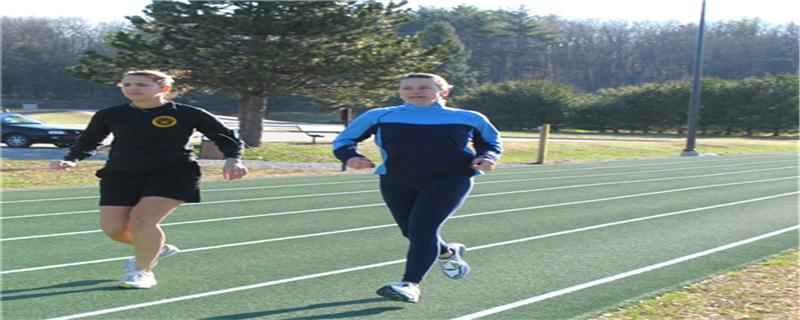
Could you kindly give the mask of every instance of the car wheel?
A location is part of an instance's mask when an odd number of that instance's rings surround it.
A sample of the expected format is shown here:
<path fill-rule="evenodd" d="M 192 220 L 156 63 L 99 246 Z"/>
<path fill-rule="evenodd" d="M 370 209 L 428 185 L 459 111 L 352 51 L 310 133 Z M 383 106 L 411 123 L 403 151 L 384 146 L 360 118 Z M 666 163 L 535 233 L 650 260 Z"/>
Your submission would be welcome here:
<path fill-rule="evenodd" d="M 22 148 L 29 147 L 32 143 L 31 138 L 26 135 L 17 133 L 13 133 L 6 136 L 4 141 L 9 147 L 18 148 Z"/>
<path fill-rule="evenodd" d="M 74 145 L 72 144 L 74 143 L 54 143 L 54 145 L 60 148 L 68 148 Z"/>

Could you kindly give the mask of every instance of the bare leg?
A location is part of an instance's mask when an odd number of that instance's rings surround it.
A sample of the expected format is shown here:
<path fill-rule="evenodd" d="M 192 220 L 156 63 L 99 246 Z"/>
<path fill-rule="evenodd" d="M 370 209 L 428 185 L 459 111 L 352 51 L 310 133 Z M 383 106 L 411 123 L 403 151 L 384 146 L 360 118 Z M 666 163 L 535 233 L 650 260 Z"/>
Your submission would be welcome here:
<path fill-rule="evenodd" d="M 134 251 L 136 258 L 136 269 L 150 272 L 152 268 L 153 263 L 156 259 L 165 241 L 165 235 L 159 224 L 184 201 L 162 197 L 149 196 L 143 198 L 132 208 L 130 216 L 130 221 Z"/>
<path fill-rule="evenodd" d="M 133 240 L 131 231 L 130 218 L 132 207 L 126 206 L 100 206 L 100 224 L 103 231 L 108 237 L 116 241 L 131 245 L 133 245 Z"/>

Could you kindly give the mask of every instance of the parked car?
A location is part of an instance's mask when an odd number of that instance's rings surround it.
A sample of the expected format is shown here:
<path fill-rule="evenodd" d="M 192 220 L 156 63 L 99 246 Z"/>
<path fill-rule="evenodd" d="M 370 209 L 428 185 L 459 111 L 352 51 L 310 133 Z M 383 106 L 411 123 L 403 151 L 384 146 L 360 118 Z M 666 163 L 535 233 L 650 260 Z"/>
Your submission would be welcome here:
<path fill-rule="evenodd" d="M 78 137 L 82 134 L 83 130 L 49 125 L 41 121 L 20 114 L 3 112 L 0 116 L 0 121 L 2 128 L 2 142 L 10 147 L 19 148 L 25 148 L 34 143 L 51 143 L 59 147 L 69 147 L 73 145 Z"/>

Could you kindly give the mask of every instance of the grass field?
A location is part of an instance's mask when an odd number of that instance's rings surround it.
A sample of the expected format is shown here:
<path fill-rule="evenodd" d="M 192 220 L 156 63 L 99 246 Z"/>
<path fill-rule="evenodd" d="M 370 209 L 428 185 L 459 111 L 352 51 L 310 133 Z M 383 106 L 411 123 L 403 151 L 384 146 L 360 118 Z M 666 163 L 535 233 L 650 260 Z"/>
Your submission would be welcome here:
<path fill-rule="evenodd" d="M 678 156 L 685 147 L 685 136 L 673 134 L 633 134 L 629 133 L 607 134 L 567 130 L 550 134 L 552 139 L 548 145 L 547 160 L 552 163 L 566 162 L 612 160 L 638 158 L 661 158 Z M 790 137 L 733 137 L 709 135 L 702 135 L 697 138 L 697 150 L 703 153 L 710 153 L 726 155 L 749 153 L 793 152 L 800 151 L 796 134 Z M 301 162 L 332 162 L 331 144 L 284 143 L 266 143 L 258 148 L 246 149 L 245 159 L 255 160 Z M 538 143 L 529 141 L 516 141 L 508 138 L 504 145 L 506 151 L 502 159 L 503 163 L 533 163 L 536 159 Z M 49 123 L 74 125 L 88 123 L 91 114 L 83 112 L 66 112 L 54 110 L 42 110 L 34 112 L 25 112 L 31 116 Z M 371 143 L 364 143 L 361 148 L 362 152 L 374 159 L 380 159 L 380 151 Z M 505 131 L 501 133 L 503 137 L 538 137 L 536 133 L 512 131 Z M 301 115 L 286 113 L 286 120 L 297 119 Z"/>
<path fill-rule="evenodd" d="M 653 139 L 649 141 L 605 141 L 591 140 L 575 141 L 553 140 L 549 142 L 547 149 L 547 163 L 554 163 L 584 161 L 601 161 L 640 158 L 665 158 L 678 156 L 685 147 L 685 140 L 671 139 Z M 743 138 L 730 138 L 708 139 L 698 139 L 697 148 L 700 152 L 724 155 L 755 153 L 799 152 L 797 140 L 787 140 L 781 139 L 767 140 Z M 257 148 L 246 149 L 245 159 L 277 161 L 331 162 L 331 144 L 301 144 L 269 143 Z M 501 163 L 531 163 L 536 160 L 538 145 L 536 141 L 523 141 L 507 140 L 502 144 L 505 149 Z M 360 152 L 372 159 L 381 160 L 380 151 L 372 142 L 366 142 L 359 147 Z"/>
<path fill-rule="evenodd" d="M 443 229 L 445 239 L 466 243 L 470 249 L 466 257 L 474 269 L 470 277 L 461 281 L 446 279 L 435 267 L 424 281 L 421 304 L 406 304 L 383 300 L 372 293 L 377 287 L 400 278 L 406 244 L 379 198 L 375 176 L 360 174 L 254 179 L 232 182 L 210 181 L 204 185 L 204 203 L 183 206 L 163 224 L 170 241 L 185 251 L 160 263 L 155 270 L 161 284 L 150 290 L 121 290 L 114 286 L 131 249 L 107 240 L 97 228 L 95 187 L 10 191 L 3 193 L 3 260 L 2 305 L 5 319 L 57 318 L 172 319 L 329 319 L 348 318 L 379 319 L 559 319 L 592 317 L 632 301 L 652 296 L 798 247 L 798 155 L 794 153 L 638 160 L 509 167 L 478 177 L 474 194 Z"/>
<path fill-rule="evenodd" d="M 88 112 L 74 111 L 44 110 L 31 111 L 19 110 L 12 110 L 12 112 L 23 114 L 49 124 L 62 125 L 73 125 L 84 126 L 88 124 L 92 114 Z"/>
<path fill-rule="evenodd" d="M 628 159 L 667 158 L 678 156 L 684 147 L 684 142 L 674 139 L 655 139 L 651 141 L 588 141 L 584 142 L 566 141 L 553 141 L 549 144 L 547 160 L 548 164 L 604 161 Z M 3 189 L 42 187 L 97 185 L 97 179 L 92 174 L 101 167 L 103 161 L 84 160 L 79 167 L 70 172 L 55 172 L 48 169 L 48 161 L 15 160 L 6 159 L 2 160 Z M 265 143 L 261 147 L 245 149 L 244 159 L 289 162 L 336 162 L 331 153 L 331 144 L 285 143 Z M 780 139 L 759 139 L 737 138 L 707 139 L 698 139 L 697 149 L 704 153 L 714 153 L 722 155 L 736 155 L 762 153 L 795 153 L 799 151 L 797 141 Z M 516 164 L 531 163 L 535 161 L 537 152 L 537 143 L 529 141 L 508 141 L 504 143 L 505 150 L 501 164 Z M 251 177 L 258 177 L 297 174 L 334 174 L 339 172 L 332 170 L 267 169 L 251 168 Z M 359 151 L 376 161 L 381 159 L 379 150 L 370 142 L 363 144 Z M 219 179 L 219 167 L 204 167 L 204 177 L 208 179 Z"/>

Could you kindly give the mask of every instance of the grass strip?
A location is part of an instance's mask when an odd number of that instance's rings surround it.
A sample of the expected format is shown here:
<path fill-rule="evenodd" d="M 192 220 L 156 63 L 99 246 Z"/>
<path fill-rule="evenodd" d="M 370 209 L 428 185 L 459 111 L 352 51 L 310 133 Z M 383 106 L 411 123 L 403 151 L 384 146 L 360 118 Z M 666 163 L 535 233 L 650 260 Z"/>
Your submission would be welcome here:
<path fill-rule="evenodd" d="M 796 318 L 800 311 L 800 270 L 798 266 L 800 255 L 797 251 L 792 251 L 757 264 L 696 283 L 679 290 L 641 301 L 635 305 L 631 306 L 593 318 L 593 320 L 692 319 L 785 319 Z"/>

